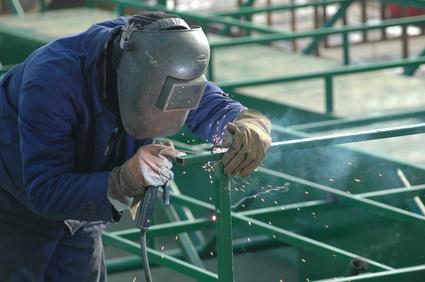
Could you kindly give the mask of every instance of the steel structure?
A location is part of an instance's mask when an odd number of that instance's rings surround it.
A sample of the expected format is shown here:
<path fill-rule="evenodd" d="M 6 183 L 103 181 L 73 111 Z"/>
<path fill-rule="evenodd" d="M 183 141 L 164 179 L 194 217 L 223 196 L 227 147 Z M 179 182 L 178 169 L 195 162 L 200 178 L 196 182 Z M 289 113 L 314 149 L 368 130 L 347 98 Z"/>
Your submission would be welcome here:
<path fill-rule="evenodd" d="M 420 246 L 425 228 L 425 217 L 413 200 L 417 196 L 423 198 L 425 187 L 425 167 L 338 145 L 349 143 L 425 133 L 425 110 L 417 109 L 356 118 L 338 118 L 331 115 L 334 109 L 333 99 L 334 95 L 333 82 L 334 77 L 393 68 L 404 68 L 407 75 L 413 75 L 418 67 L 425 63 L 425 49 L 418 57 L 365 65 L 351 65 L 349 34 L 353 32 L 367 32 L 371 30 L 382 30 L 394 26 L 404 27 L 425 24 L 424 16 L 383 21 L 373 25 L 363 24 L 351 26 L 333 27 L 336 22 L 342 19 L 354 0 L 324 0 L 301 4 L 290 4 L 261 7 L 254 6 L 254 1 L 249 1 L 238 10 L 207 15 L 188 11 L 170 10 L 185 18 L 198 23 L 207 31 L 213 24 L 224 26 L 217 31 L 225 36 L 233 26 L 245 31 L 244 36 L 212 42 L 212 58 L 209 70 L 209 78 L 214 81 L 214 55 L 216 49 L 253 44 L 266 44 L 283 40 L 291 42 L 306 38 L 312 40 L 302 52 L 311 54 L 327 36 L 336 34 L 342 36 L 343 66 L 336 69 L 298 75 L 251 80 L 216 82 L 223 88 L 233 94 L 246 105 L 270 113 L 291 112 L 294 117 L 290 123 L 273 123 L 274 142 L 265 164 L 254 173 L 252 184 L 247 183 L 242 198 L 238 181 L 225 176 L 219 161 L 222 154 L 209 151 L 210 146 L 203 144 L 188 145 L 179 135 L 174 138 L 176 146 L 194 153 L 176 160 L 176 181 L 171 185 L 172 209 L 166 209 L 159 205 L 168 222 L 156 224 L 148 232 L 148 238 L 178 235 L 178 248 L 162 251 L 153 242 L 148 250 L 149 261 L 154 265 L 169 268 L 200 281 L 234 281 L 234 255 L 248 250 L 259 251 L 274 248 L 295 249 L 298 257 L 291 259 L 291 265 L 299 272 L 299 281 L 422 281 L 425 274 L 425 260 Z M 314 79 L 323 79 L 325 87 L 326 113 L 322 115 L 241 95 L 239 90 L 243 88 Z M 323 8 L 330 5 L 339 5 L 337 12 L 323 23 L 322 27 L 311 31 L 284 32 L 271 26 L 257 24 L 251 21 L 254 14 L 281 11 L 295 11 L 304 7 Z M 52 39 L 12 30 L 0 26 L 0 38 L 4 39 L 0 45 L 0 59 L 6 66 L 0 67 L 0 75 L 22 60 L 33 50 Z M 129 256 L 107 260 L 108 273 L 116 273 L 139 269 L 141 265 L 137 228 L 104 233 L 104 243 L 128 252 Z M 330 130 L 349 129 L 377 122 L 407 120 L 413 118 L 422 121 L 411 125 L 317 137 L 310 135 Z M 158 1 L 158 5 L 128 0 L 105 0 L 101 1 L 88 1 L 88 7 L 94 8 L 97 2 L 113 4 L 118 15 L 122 15 L 128 9 L 166 10 L 165 1 Z M 273 198 L 273 202 L 262 204 L 252 198 L 252 193 L 262 193 L 258 186 L 289 184 L 289 192 Z M 400 168 L 412 184 L 408 189 L 399 178 L 390 173 L 383 178 L 381 171 L 393 172 Z M 217 259 L 217 271 L 206 269 L 203 259 L 212 257 Z M 214 178 L 210 179 L 200 166 L 206 163 L 213 164 Z M 348 172 L 340 179 L 332 173 L 344 171 L 331 163 L 338 165 L 349 164 Z M 196 186 L 206 186 L 212 190 L 211 199 L 204 192 L 197 190 Z M 9 1 L 19 16 L 22 12 L 17 1 Z M 399 2 L 422 6 L 424 1 L 409 0 Z M 396 238 L 390 233 L 394 224 L 399 227 Z M 367 244 L 377 244 L 384 240 L 378 250 Z M 46 5 L 40 0 L 42 11 L 46 11 Z M 243 199 L 233 205 L 232 198 Z M 321 165 L 311 161 L 314 155 Z M 382 234 L 392 238 L 388 243 Z M 365 235 L 362 228 L 371 228 Z M 368 264 L 367 270 L 357 267 Z M 380 230 L 372 230 L 371 226 L 375 226 Z"/>

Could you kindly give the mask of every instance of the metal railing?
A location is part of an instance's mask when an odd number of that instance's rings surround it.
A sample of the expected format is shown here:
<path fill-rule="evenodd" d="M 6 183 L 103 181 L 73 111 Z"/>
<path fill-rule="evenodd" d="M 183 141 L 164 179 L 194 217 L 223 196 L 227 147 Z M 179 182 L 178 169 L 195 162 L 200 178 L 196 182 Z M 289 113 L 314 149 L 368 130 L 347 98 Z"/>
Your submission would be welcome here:
<path fill-rule="evenodd" d="M 309 193 L 317 192 L 334 196 L 327 200 L 321 200 L 241 211 L 231 211 L 231 182 L 229 177 L 223 173 L 223 168 L 219 161 L 223 153 L 214 153 L 209 151 L 183 156 L 177 159 L 176 164 L 190 168 L 204 163 L 208 161 L 216 161 L 213 204 L 188 196 L 177 193 L 171 193 L 173 205 L 189 207 L 194 210 L 206 210 L 215 213 L 215 218 L 200 218 L 169 223 L 154 225 L 147 235 L 158 236 L 170 235 L 215 227 L 216 236 L 215 241 L 217 264 L 217 274 L 200 267 L 189 264 L 181 260 L 181 252 L 170 252 L 176 257 L 150 249 L 148 256 L 152 262 L 175 270 L 201 281 L 218 281 L 229 282 L 234 281 L 233 258 L 232 225 L 241 226 L 249 226 L 253 234 L 268 236 L 273 241 L 299 248 L 303 250 L 335 259 L 347 263 L 362 256 L 270 224 L 262 221 L 272 215 L 284 215 L 308 207 L 314 207 L 316 211 L 339 203 L 359 206 L 373 214 L 413 224 L 425 225 L 425 216 L 421 215 L 382 203 L 374 199 L 390 195 L 406 198 L 422 195 L 425 190 L 425 185 L 413 186 L 410 190 L 403 187 L 357 194 L 353 194 L 267 168 L 259 168 L 257 173 L 299 184 Z M 425 123 L 412 125 L 322 137 L 310 137 L 273 143 L 270 151 L 296 150 L 371 140 L 425 133 Z M 362 257 L 364 261 L 368 263 L 370 273 L 341 279 L 348 279 L 339 281 L 348 281 L 361 280 L 370 277 L 385 277 L 389 276 L 402 277 L 418 272 L 425 272 L 425 267 L 397 268 L 368 258 Z M 131 240 L 137 240 L 138 232 L 137 228 L 104 234 L 104 242 L 109 245 L 116 246 L 127 251 L 132 254 L 139 255 L 139 246 Z M 122 271 L 137 268 L 140 260 L 133 257 L 113 261 L 114 271 Z M 285 133 L 298 133 L 284 128 Z M 199 252 L 202 247 L 194 248 Z"/>
<path fill-rule="evenodd" d="M 334 109 L 334 92 L 333 81 L 334 77 L 382 70 L 402 67 L 407 69 L 416 68 L 420 65 L 425 63 L 425 57 L 421 57 L 413 59 L 393 61 L 373 64 L 349 66 L 335 69 L 322 71 L 311 73 L 296 75 L 276 77 L 260 79 L 254 79 L 234 81 L 225 81 L 216 83 L 226 91 L 231 91 L 237 88 L 250 87 L 275 84 L 318 79 L 323 79 L 325 87 L 324 96 L 325 94 L 325 109 L 326 113 L 332 113 Z"/>

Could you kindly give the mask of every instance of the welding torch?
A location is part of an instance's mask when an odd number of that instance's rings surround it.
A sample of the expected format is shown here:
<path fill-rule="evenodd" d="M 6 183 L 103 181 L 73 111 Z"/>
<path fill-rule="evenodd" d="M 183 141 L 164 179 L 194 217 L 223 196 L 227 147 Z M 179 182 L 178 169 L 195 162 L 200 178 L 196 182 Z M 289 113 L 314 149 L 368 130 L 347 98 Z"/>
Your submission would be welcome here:
<path fill-rule="evenodd" d="M 152 218 L 154 210 L 157 193 L 161 187 L 163 194 L 163 202 L 165 206 L 170 206 L 170 197 L 168 183 L 165 184 L 160 186 L 146 186 L 141 205 L 138 212 L 136 220 L 136 226 L 140 231 L 140 240 L 142 264 L 144 270 L 146 282 L 152 282 L 152 280 L 148 258 L 147 254 L 146 233 L 150 226 L 152 222 Z M 198 152 L 186 150 L 177 149 L 185 155 L 189 154 L 198 153 Z M 177 157 L 175 161 L 179 164 L 180 157 Z M 214 146 L 208 152 L 214 151 Z"/>

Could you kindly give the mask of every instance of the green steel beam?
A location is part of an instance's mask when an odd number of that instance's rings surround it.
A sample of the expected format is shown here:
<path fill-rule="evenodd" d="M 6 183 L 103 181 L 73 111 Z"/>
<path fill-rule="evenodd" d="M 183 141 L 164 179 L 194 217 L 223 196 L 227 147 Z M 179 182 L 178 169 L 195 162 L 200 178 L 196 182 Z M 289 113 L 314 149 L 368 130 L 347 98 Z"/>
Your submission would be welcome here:
<path fill-rule="evenodd" d="M 217 262 L 217 268 L 219 281 L 226 282 L 234 282 L 233 273 L 233 266 L 232 227 L 231 204 L 230 193 L 231 195 L 230 181 L 229 177 L 224 172 L 223 166 L 219 163 L 215 169 L 215 191 L 214 196 L 216 220 L 216 240 Z"/>
<path fill-rule="evenodd" d="M 294 150 L 325 146 L 351 143 L 381 139 L 411 135 L 420 134 L 425 133 L 425 122 L 417 124 L 370 130 L 355 132 L 329 135 L 325 136 L 311 137 L 293 140 L 274 142 L 271 147 L 277 148 L 282 151 Z"/>
<path fill-rule="evenodd" d="M 47 5 L 45 0 L 40 0 L 38 1 L 39 3 L 39 8 L 41 13 L 47 11 Z"/>
<path fill-rule="evenodd" d="M 423 185 L 418 185 L 412 186 L 408 189 L 405 187 L 388 189 L 380 190 L 369 192 L 354 194 L 355 196 L 365 198 L 376 198 L 388 196 L 397 196 L 405 198 L 406 198 L 425 195 L 423 193 L 425 190 L 425 184 L 421 184 Z"/>
<path fill-rule="evenodd" d="M 255 219 L 238 214 L 234 214 L 233 217 L 242 224 L 249 224 L 252 233 L 260 234 L 264 234 L 282 241 L 290 245 L 318 254 L 335 258 L 336 257 L 342 257 L 346 261 L 348 266 L 350 260 L 359 258 L 361 256 L 321 242 L 295 233 L 263 222 Z M 367 261 L 372 271 L 377 270 L 390 270 L 394 268 L 366 258 L 361 258 Z"/>
<path fill-rule="evenodd" d="M 317 72 L 297 75 L 275 77 L 271 78 L 242 80 L 236 81 L 223 81 L 216 84 L 226 91 L 230 91 L 236 88 L 249 87 L 268 85 L 279 83 L 284 83 L 308 80 L 311 79 L 323 79 L 327 77 L 341 76 L 359 73 L 369 72 L 401 67 L 417 66 L 425 63 L 425 57 L 418 57 L 420 58 L 398 60 L 373 64 L 349 66 Z"/>
<path fill-rule="evenodd" d="M 375 114 L 358 117 L 337 118 L 330 120 L 315 122 L 301 124 L 297 125 L 289 126 L 286 128 L 293 130 L 301 131 L 305 133 L 318 132 L 351 128 L 360 126 L 369 125 L 373 123 L 385 122 L 389 121 L 416 118 L 420 117 L 425 119 L 425 111 L 422 106 L 421 108 L 412 109 L 400 111 L 396 111 L 384 114 Z"/>
<path fill-rule="evenodd" d="M 325 84 L 324 82 L 325 88 L 325 97 L 326 95 L 325 101 L 326 105 L 325 106 L 325 110 L 327 114 L 331 114 L 334 110 L 334 96 L 333 77 L 331 76 L 325 76 L 324 78 Z"/>
<path fill-rule="evenodd" d="M 163 236 L 168 236 L 184 232 L 185 231 L 189 232 L 195 230 L 209 229 L 212 228 L 214 223 L 211 218 L 198 218 L 196 219 L 177 222 L 167 223 L 153 225 L 148 232 L 148 236 L 158 237 Z M 311 207 L 320 208 L 320 206 L 330 205 L 334 203 L 334 201 L 324 200 L 316 200 L 314 201 L 310 201 L 277 206 L 257 209 L 244 211 L 234 212 L 243 215 L 255 218 L 262 217 L 266 217 L 275 213 L 282 212 L 286 214 L 290 211 Z M 397 196 L 403 198 L 407 198 L 417 196 L 421 196 L 425 190 L 425 184 L 413 186 L 408 190 L 404 187 L 388 189 L 376 191 L 357 194 L 352 194 L 358 197 L 365 198 L 376 198 L 388 196 Z M 129 240 L 138 240 L 140 232 L 138 228 L 133 228 L 109 233 Z M 177 199 L 177 203 L 181 205 L 185 205 L 185 200 L 187 196 L 182 195 L 183 198 Z M 204 207 L 212 211 L 214 206 L 209 205 Z M 307 187 L 315 188 L 308 183 Z M 198 203 L 195 208 L 199 207 Z"/>
<path fill-rule="evenodd" d="M 152 225 L 148 231 L 146 236 L 151 236 L 155 237 L 160 236 L 167 236 L 172 234 L 176 234 L 184 232 L 188 232 L 197 230 L 206 229 L 213 227 L 213 222 L 211 218 L 197 218 L 197 219 L 166 223 Z M 111 234 L 132 240 L 138 240 L 139 236 L 139 229 L 133 228 L 120 231 L 111 232 Z"/>
<path fill-rule="evenodd" d="M 251 242 L 248 244 L 246 238 L 235 239 L 233 243 L 233 251 L 235 254 L 242 253 L 259 251 L 263 251 L 267 249 L 278 247 L 287 246 L 287 245 L 266 236 L 256 236 L 251 238 Z M 134 270 L 141 269 L 142 261 L 140 257 L 132 255 L 128 256 L 119 258 L 110 259 L 106 260 L 107 270 L 109 274 L 117 273 Z M 168 256 L 171 256 L 179 259 L 183 257 L 183 253 L 178 249 L 172 249 L 165 252 Z M 202 258 L 207 259 L 212 257 L 210 253 L 211 249 L 209 251 L 202 255 Z M 151 267 L 159 266 L 161 265 L 150 263 Z"/>
<path fill-rule="evenodd" d="M 165 267 L 172 269 L 195 279 L 201 281 L 218 281 L 218 275 L 209 271 L 195 266 L 188 263 L 152 249 L 148 248 L 148 257 L 150 262 L 154 264 L 159 264 Z M 140 255 L 140 246 L 139 244 L 112 234 L 105 231 L 102 235 L 103 242 L 107 245 L 111 245 L 135 255 Z"/>
<path fill-rule="evenodd" d="M 343 64 L 346 65 L 350 65 L 351 61 L 350 54 L 350 47 L 349 34 L 348 32 L 344 32 L 343 34 L 342 32 L 343 44 Z"/>
<path fill-rule="evenodd" d="M 191 20 L 197 21 L 205 23 L 218 23 L 222 24 L 226 26 L 235 26 L 249 30 L 264 33 L 270 33 L 287 34 L 283 32 L 270 27 L 265 25 L 254 24 L 249 22 L 242 22 L 235 19 L 227 18 L 211 15 L 200 14 L 199 12 L 184 11 L 176 9 L 169 9 L 163 5 L 153 5 L 148 3 L 142 2 L 137 2 L 130 0 L 97 0 L 93 2 L 99 2 L 112 4 L 117 5 L 122 5 L 122 7 L 126 7 L 139 9 L 150 10 L 159 10 L 167 12 L 176 14 L 186 19 Z"/>
<path fill-rule="evenodd" d="M 336 28 L 329 27 L 306 31 L 297 32 L 285 35 L 279 34 L 272 34 L 258 35 L 254 37 L 242 37 L 229 39 L 225 39 L 213 42 L 210 44 L 212 48 L 222 48 L 226 47 L 250 44 L 267 44 L 275 41 L 284 40 L 290 40 L 316 37 L 320 37 L 337 34 L 368 31 L 378 29 L 396 26 L 401 26 L 416 25 L 425 23 L 425 16 L 417 16 L 413 17 L 387 20 L 377 24 L 364 24 L 353 26 L 344 26 Z"/>
<path fill-rule="evenodd" d="M 240 214 L 232 212 L 231 214 L 233 219 L 236 220 L 235 224 L 241 224 L 250 225 L 251 229 L 250 230 L 259 234 L 265 234 L 271 236 L 275 235 L 278 240 L 293 246 L 298 247 L 304 250 L 319 254 L 329 255 L 333 257 L 337 253 L 337 259 L 343 259 L 347 262 L 354 258 L 359 258 L 360 256 L 332 246 L 286 230 L 282 228 L 277 227 L 264 223 L 253 218 L 244 216 Z M 214 211 L 214 206 L 210 204 L 182 195 L 173 195 L 173 201 L 178 201 L 182 204 L 197 208 L 207 208 Z M 368 260 L 369 264 L 374 266 L 378 269 L 393 269 L 389 266 L 387 266 L 374 261 Z M 253 228 L 254 226 L 258 228 Z"/>
<path fill-rule="evenodd" d="M 325 136 L 313 137 L 309 137 L 298 139 L 285 141 L 275 142 L 271 145 L 272 149 L 278 149 L 281 151 L 286 151 L 311 148 L 322 146 L 336 145 L 356 142 L 373 140 L 389 138 L 409 135 L 425 133 L 425 123 L 394 127 L 386 128 L 375 130 L 369 130 L 350 133 L 337 134 Z M 217 153 L 209 151 L 179 157 L 175 160 L 178 165 L 185 166 L 196 164 L 202 164 L 211 161 L 217 161 L 221 159 L 224 153 Z M 286 128 L 285 132 L 291 133 L 292 131 Z"/>
<path fill-rule="evenodd" d="M 19 0 L 8 0 L 9 5 L 14 13 L 21 17 L 25 16 L 25 12 L 21 5 Z"/>
<path fill-rule="evenodd" d="M 413 76 L 419 67 L 419 65 L 417 66 L 413 66 L 405 67 L 404 74 L 405 75 L 409 76 Z M 420 53 L 418 56 L 419 57 L 423 57 L 421 56 L 425 57 L 425 47 Z"/>
<path fill-rule="evenodd" d="M 250 15 L 260 13 L 278 12 L 285 11 L 295 10 L 304 8 L 324 6 L 334 4 L 338 4 L 351 1 L 353 0 L 324 0 L 320 1 L 309 2 L 300 4 L 283 4 L 267 6 L 257 7 L 242 7 L 236 10 L 232 11 L 223 11 L 215 13 L 215 15 L 220 16 L 231 16 L 236 17 Z"/>
<path fill-rule="evenodd" d="M 0 34 L 5 35 L 9 37 L 27 40 L 32 43 L 37 44 L 41 46 L 45 44 L 46 44 L 52 40 L 52 38 L 51 38 L 37 34 L 32 33 L 27 30 L 17 29 L 12 29 L 9 27 L 0 25 Z"/>
<path fill-rule="evenodd" d="M 176 207 L 176 210 L 179 216 L 184 220 L 194 220 L 195 218 L 192 212 L 188 208 L 184 207 Z M 200 231 L 196 231 L 189 233 L 189 235 L 196 246 L 197 245 L 205 243 L 205 238 L 202 232 Z M 174 180 L 169 183 L 169 187 L 172 192 L 177 194 L 181 194 L 180 190 L 176 184 Z"/>
<path fill-rule="evenodd" d="M 286 217 L 291 212 L 295 212 L 299 213 L 300 208 L 301 209 L 313 207 L 316 209 L 320 209 L 322 207 L 328 207 L 335 203 L 335 201 L 327 200 L 316 200 L 312 201 L 309 201 L 278 206 L 259 208 L 245 211 L 237 212 L 237 214 L 258 219 L 265 218 L 269 216 L 284 213 Z"/>
<path fill-rule="evenodd" d="M 402 282 L 400 281 L 406 282 L 411 281 L 411 282 L 415 281 L 419 282 L 417 279 L 418 275 L 422 275 L 422 277 L 425 277 L 425 265 L 419 265 L 421 266 L 406 267 L 392 270 L 373 273 L 361 274 L 356 276 L 344 277 L 340 277 L 342 278 L 337 277 L 329 279 L 317 280 L 314 282 L 349 282 L 354 281 L 377 282 Z"/>
<path fill-rule="evenodd" d="M 420 215 L 373 200 L 348 193 L 342 191 L 331 187 L 316 183 L 290 175 L 270 169 L 260 167 L 257 171 L 265 173 L 268 175 L 294 182 L 302 185 L 311 192 L 319 190 L 323 192 L 330 193 L 338 198 L 339 201 L 348 203 L 363 207 L 363 208 L 375 213 L 393 220 L 398 220 L 413 224 L 421 224 L 425 227 L 425 216 Z"/>
<path fill-rule="evenodd" d="M 260 209 L 236 213 L 232 213 L 233 219 L 235 214 L 243 216 L 249 216 L 256 219 L 262 215 L 269 216 L 273 214 L 285 211 L 287 216 L 288 211 L 301 209 L 311 207 L 318 208 L 321 206 L 328 206 L 332 204 L 332 202 L 318 200 L 320 201 L 313 201 L 287 205 L 280 207 L 276 207 Z M 358 194 L 355 196 L 364 197 L 375 197 L 399 194 L 406 194 L 403 196 L 414 195 L 425 190 L 425 185 L 413 186 L 410 192 L 409 189 L 402 188 L 390 189 L 383 191 L 378 191 Z M 116 272 L 140 268 L 140 258 L 129 258 L 126 260 L 121 260 L 109 262 L 111 272 Z M 179 195 L 178 197 L 184 200 L 183 203 L 187 203 L 185 200 L 189 198 L 192 203 L 197 203 L 194 205 L 198 205 L 202 202 L 201 207 L 205 207 L 213 210 L 215 206 L 196 200 L 190 198 L 190 197 Z M 118 231 L 120 232 L 115 232 L 111 235 L 127 237 L 130 232 Z M 248 246 L 241 246 L 237 243 L 235 243 L 234 251 L 239 253 L 239 248 L 245 248 Z M 378 268 L 384 266 L 371 260 L 371 264 Z M 247 224 L 247 221 L 235 221 L 235 224 Z M 138 235 L 138 230 L 134 228 L 131 232 L 135 235 Z M 168 229 L 173 234 L 178 233 L 178 231 Z M 272 230 L 274 237 L 278 238 L 274 231 L 277 231 L 273 228 Z M 250 218 L 249 221 L 252 226 L 254 220 Z M 263 222 L 262 227 L 267 226 L 271 226 L 264 223 Z M 181 253 L 176 253 L 175 256 L 181 256 Z M 289 235 L 284 232 L 284 235 L 279 236 Z M 137 236 L 133 237 L 137 240 Z M 287 238 L 283 241 L 287 242 Z M 254 242 L 248 245 L 254 244 Z M 158 226 L 153 226 L 154 228 Z M 259 233 L 263 233 L 259 231 Z"/>
<path fill-rule="evenodd" d="M 205 268 L 204 264 L 199 256 L 196 248 L 187 232 L 181 233 L 173 233 L 178 234 L 177 241 L 180 247 L 188 261 L 194 265 L 201 268 Z M 165 207 L 161 205 L 163 211 L 168 218 L 172 222 L 180 222 L 180 218 L 174 205 L 170 205 L 169 207 Z"/>
<path fill-rule="evenodd" d="M 340 6 L 336 13 L 326 22 L 325 22 L 323 26 L 326 27 L 330 27 L 334 25 L 338 20 L 346 14 L 347 10 L 349 7 L 353 2 L 354 1 L 348 1 L 340 4 Z M 318 46 L 323 37 L 323 35 L 318 35 L 313 38 L 313 39 L 311 43 L 303 50 L 303 54 L 311 54 Z M 348 37 L 348 33 L 343 33 L 347 35 Z"/>
<path fill-rule="evenodd" d="M 262 208 L 240 212 L 238 214 L 258 219 L 263 219 L 267 218 L 271 216 L 278 216 L 281 214 L 285 216 L 289 216 L 293 213 L 299 213 L 299 209 L 313 208 L 317 211 L 325 210 L 329 209 L 334 208 L 334 204 L 339 202 L 335 200 L 313 200 L 315 201 L 310 201 L 285 205 Z M 406 189 L 405 187 L 400 188 L 388 189 L 377 191 L 355 194 L 353 194 L 357 197 L 364 198 L 378 198 L 388 196 L 398 196 L 404 198 L 412 198 L 416 196 L 423 195 L 425 191 L 425 184 L 423 185 L 414 186 L 410 189 Z M 306 186 L 313 188 L 316 186 Z"/>

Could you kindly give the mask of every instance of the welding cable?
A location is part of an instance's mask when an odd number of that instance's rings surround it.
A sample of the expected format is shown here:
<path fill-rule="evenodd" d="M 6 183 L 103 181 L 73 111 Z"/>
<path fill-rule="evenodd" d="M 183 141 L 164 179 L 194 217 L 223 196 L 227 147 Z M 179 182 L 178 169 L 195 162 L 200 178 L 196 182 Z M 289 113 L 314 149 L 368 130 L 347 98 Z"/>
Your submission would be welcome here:
<path fill-rule="evenodd" d="M 152 282 L 152 280 L 149 263 L 147 253 L 146 234 L 147 233 L 143 230 L 141 230 L 140 233 L 140 246 L 142 262 L 145 275 L 146 282 Z"/>

